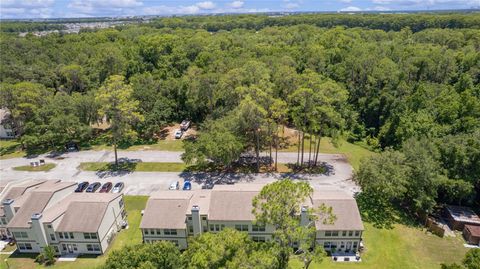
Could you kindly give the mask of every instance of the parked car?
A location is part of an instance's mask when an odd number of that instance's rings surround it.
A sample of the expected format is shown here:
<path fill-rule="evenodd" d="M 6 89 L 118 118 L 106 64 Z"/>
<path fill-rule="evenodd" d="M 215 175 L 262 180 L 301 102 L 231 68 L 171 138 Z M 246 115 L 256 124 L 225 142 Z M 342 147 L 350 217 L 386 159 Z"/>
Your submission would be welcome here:
<path fill-rule="evenodd" d="M 101 184 L 100 182 L 93 182 L 95 183 L 91 183 L 86 190 L 86 192 L 92 193 L 96 192 L 97 189 L 100 188 Z"/>
<path fill-rule="evenodd" d="M 85 181 L 80 183 L 79 183 L 76 189 L 75 188 L 75 192 L 82 192 L 89 186 L 89 182 Z"/>
<path fill-rule="evenodd" d="M 104 183 L 99 192 L 102 193 L 106 193 L 110 192 L 110 191 L 112 188 L 112 184 L 111 182 L 108 182 Z"/>
<path fill-rule="evenodd" d="M 169 190 L 178 190 L 179 188 L 179 182 L 177 181 L 173 182 L 170 184 Z"/>
<path fill-rule="evenodd" d="M 179 130 L 176 130 L 175 133 L 175 137 L 176 139 L 180 139 L 183 135 L 183 131 Z"/>
<path fill-rule="evenodd" d="M 202 185 L 202 189 L 212 189 L 214 187 L 214 183 L 212 181 L 208 181 L 206 182 Z"/>
<path fill-rule="evenodd" d="M 79 146 L 74 142 L 69 142 L 65 144 L 65 147 L 66 151 L 70 152 L 79 151 Z"/>
<path fill-rule="evenodd" d="M 187 131 L 190 128 L 191 122 L 187 120 L 183 120 L 180 125 L 180 129 L 183 131 Z"/>
<path fill-rule="evenodd" d="M 112 190 L 112 193 L 119 193 L 123 190 L 124 186 L 124 183 L 123 182 L 119 182 L 115 184 Z"/>
<path fill-rule="evenodd" d="M 183 190 L 191 190 L 191 182 L 189 181 L 185 181 L 183 186 Z"/>

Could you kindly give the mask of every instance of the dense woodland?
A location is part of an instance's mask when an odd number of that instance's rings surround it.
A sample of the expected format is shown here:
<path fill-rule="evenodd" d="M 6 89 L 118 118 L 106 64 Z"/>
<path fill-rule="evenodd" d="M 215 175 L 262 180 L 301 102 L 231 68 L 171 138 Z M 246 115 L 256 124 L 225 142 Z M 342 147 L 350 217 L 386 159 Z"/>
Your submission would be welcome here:
<path fill-rule="evenodd" d="M 1 106 L 11 110 L 11 122 L 21 136 L 20 141 L 26 149 L 53 149 L 71 141 L 86 143 L 105 140 L 114 143 L 153 142 L 164 125 L 187 118 L 200 125 L 200 133 L 196 141 L 185 142 L 184 160 L 188 163 L 200 164 L 212 161 L 227 168 L 244 152 L 276 151 L 282 144 L 281 137 L 282 125 L 298 129 L 298 165 L 316 166 L 319 141 L 323 136 L 342 137 L 351 142 L 364 144 L 381 153 L 363 163 L 355 177 L 363 189 L 363 197 L 388 219 L 391 207 L 400 206 L 413 214 L 431 212 L 437 203 L 472 204 L 479 201 L 480 181 L 480 14 L 468 14 L 402 15 L 299 15 L 273 18 L 261 15 L 217 16 L 166 18 L 142 24 L 68 35 L 54 34 L 39 38 L 31 35 L 21 38 L 15 33 L 1 33 L 0 43 L 1 59 L 0 82 Z M 91 126 L 106 117 L 111 124 L 110 132 L 94 131 Z"/>

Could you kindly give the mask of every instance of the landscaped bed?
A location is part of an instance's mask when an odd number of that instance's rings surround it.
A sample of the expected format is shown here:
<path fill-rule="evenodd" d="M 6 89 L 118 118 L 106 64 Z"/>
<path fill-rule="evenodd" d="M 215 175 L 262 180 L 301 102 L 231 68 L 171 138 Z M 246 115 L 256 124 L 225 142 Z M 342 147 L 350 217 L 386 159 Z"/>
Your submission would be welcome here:
<path fill-rule="evenodd" d="M 35 172 L 48 171 L 52 169 L 57 165 L 53 163 L 49 163 L 47 164 L 35 166 L 28 165 L 15 167 L 13 169 L 17 171 L 24 171 Z"/>

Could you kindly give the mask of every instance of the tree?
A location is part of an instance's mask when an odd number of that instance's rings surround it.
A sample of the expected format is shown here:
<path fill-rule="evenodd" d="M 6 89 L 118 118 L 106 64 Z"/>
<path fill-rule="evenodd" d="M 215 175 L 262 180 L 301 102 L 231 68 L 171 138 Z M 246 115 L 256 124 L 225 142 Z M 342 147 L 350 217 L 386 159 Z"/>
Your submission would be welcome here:
<path fill-rule="evenodd" d="M 143 120 L 143 116 L 137 110 L 139 103 L 131 98 L 133 90 L 131 86 L 124 83 L 124 77 L 116 75 L 109 77 L 104 85 L 100 88 L 96 94 L 96 102 L 100 105 L 99 114 L 107 116 L 107 120 L 110 124 L 110 128 L 115 155 L 115 165 L 118 166 L 117 146 L 120 141 L 135 137 L 136 133 L 132 128 L 132 124 Z"/>
<path fill-rule="evenodd" d="M 279 261 L 279 268 L 285 268 L 287 267 L 292 248 L 295 242 L 306 242 L 307 238 L 310 238 L 314 226 L 301 226 L 299 217 L 302 204 L 314 191 L 309 184 L 305 182 L 294 182 L 289 179 L 284 179 L 264 186 L 259 194 L 252 201 L 253 208 L 252 212 L 255 216 L 257 222 L 274 226 L 274 231 L 273 236 L 279 247 L 278 257 Z M 335 219 L 331 207 L 322 206 L 319 208 L 313 209 L 309 209 L 309 216 L 313 222 L 319 216 L 324 223 L 332 223 Z M 308 247 L 304 247 L 303 251 L 307 251 Z M 307 243 L 305 245 L 311 245 Z"/>
<path fill-rule="evenodd" d="M 174 269 L 183 268 L 183 263 L 181 259 L 181 254 L 177 246 L 167 241 L 161 241 L 159 242 L 128 246 L 122 248 L 118 250 L 114 250 L 108 257 L 103 268 L 106 269 L 142 268 L 155 268 Z"/>
<path fill-rule="evenodd" d="M 182 255 L 187 268 L 203 269 L 228 268 L 272 268 L 276 263 L 276 259 L 270 249 L 256 244 L 249 238 L 247 233 L 241 232 L 228 228 L 218 233 L 204 233 L 191 239 L 188 249 Z"/>
<path fill-rule="evenodd" d="M 480 249 L 470 249 L 466 254 L 464 260 L 463 259 L 463 264 L 466 268 L 467 269 L 480 269 Z"/>

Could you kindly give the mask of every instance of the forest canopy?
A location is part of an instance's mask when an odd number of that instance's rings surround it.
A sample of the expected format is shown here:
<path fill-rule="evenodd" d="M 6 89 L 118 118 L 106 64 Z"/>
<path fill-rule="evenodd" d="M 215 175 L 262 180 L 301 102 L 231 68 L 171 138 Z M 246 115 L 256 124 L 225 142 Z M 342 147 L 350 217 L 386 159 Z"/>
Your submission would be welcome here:
<path fill-rule="evenodd" d="M 361 176 L 390 180 L 374 173 L 388 163 L 398 179 L 390 192 L 370 197 L 386 203 L 406 203 L 412 211 L 428 211 L 438 202 L 467 203 L 475 200 L 475 191 L 480 191 L 480 144 L 480 14 L 447 14 L 386 15 L 370 14 L 341 15 L 333 14 L 296 15 L 273 18 L 265 15 L 209 16 L 162 18 L 148 23 L 74 34 L 52 34 L 42 37 L 0 33 L 0 86 L 1 106 L 10 110 L 12 122 L 25 148 L 52 148 L 62 146 L 68 141 L 87 142 L 100 138 L 91 126 L 104 118 L 99 91 L 109 86 L 112 77 L 129 92 L 124 101 L 135 105 L 135 114 L 142 120 L 132 121 L 124 138 L 125 142 L 153 140 L 164 125 L 187 118 L 200 125 L 200 134 L 196 142 L 186 143 L 184 159 L 191 163 L 213 160 L 226 167 L 244 151 L 257 152 L 278 147 L 278 131 L 281 126 L 290 126 L 300 131 L 299 141 L 308 138 L 318 142 L 323 136 L 343 136 L 351 142 L 360 142 L 375 150 L 385 152 L 363 164 L 357 175 L 360 185 L 367 190 L 377 182 L 371 182 Z M 429 162 L 420 167 L 418 156 L 428 156 Z M 316 148 L 308 162 L 316 162 Z"/>

